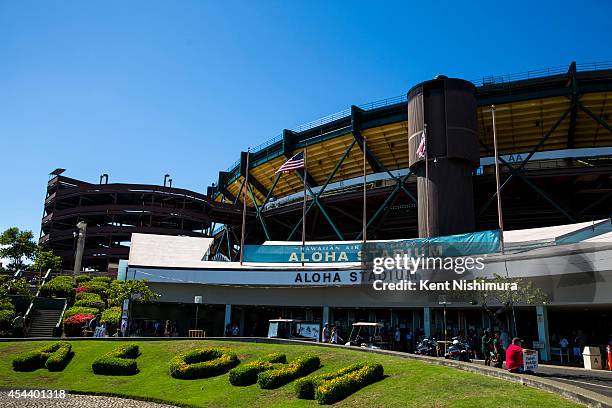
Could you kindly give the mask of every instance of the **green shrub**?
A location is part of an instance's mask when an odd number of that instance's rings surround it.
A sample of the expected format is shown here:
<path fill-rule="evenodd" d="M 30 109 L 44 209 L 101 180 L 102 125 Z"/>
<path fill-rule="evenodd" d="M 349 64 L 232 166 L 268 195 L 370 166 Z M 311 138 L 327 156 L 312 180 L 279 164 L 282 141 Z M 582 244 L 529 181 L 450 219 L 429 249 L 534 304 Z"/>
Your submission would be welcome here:
<path fill-rule="evenodd" d="M 320 360 L 318 356 L 312 355 L 305 355 L 297 358 L 288 364 L 272 370 L 262 372 L 258 374 L 257 382 L 262 389 L 274 389 L 286 384 L 300 377 L 306 376 L 320 367 Z"/>
<path fill-rule="evenodd" d="M 114 349 L 108 353 L 95 360 L 92 364 L 92 369 L 95 374 L 110 375 L 132 375 L 138 373 L 137 363 L 135 359 L 138 357 L 139 353 L 138 345 L 134 344 L 125 344 Z"/>
<path fill-rule="evenodd" d="M 113 280 L 112 278 L 105 276 L 101 276 L 99 277 L 93 277 L 91 280 L 91 282 L 98 283 L 102 283 L 106 285 L 108 287 Z"/>
<path fill-rule="evenodd" d="M 382 365 L 378 364 L 369 364 L 357 370 L 332 379 L 324 380 L 315 387 L 315 398 L 319 404 L 331 404 L 345 398 L 362 388 L 383 378 L 384 372 Z"/>
<path fill-rule="evenodd" d="M 74 306 L 67 309 L 64 313 L 64 320 L 65 320 L 70 317 L 77 314 L 90 315 L 94 315 L 94 316 L 99 313 L 99 310 L 96 308 L 80 306 Z"/>
<path fill-rule="evenodd" d="M 76 276 L 74 280 L 75 280 L 77 286 L 81 286 L 83 283 L 88 281 L 91 280 L 90 276 L 86 275 L 79 275 L 77 276 Z"/>
<path fill-rule="evenodd" d="M 45 367 L 50 371 L 62 371 L 69 362 L 72 356 L 71 346 L 68 342 L 60 341 L 38 349 L 20 354 L 13 360 L 12 364 L 15 371 L 33 371 L 40 368 Z"/>
<path fill-rule="evenodd" d="M 106 326 L 106 330 L 109 335 L 113 335 L 119 326 L 121 319 L 121 314 L 122 310 L 121 307 L 112 307 L 105 310 L 102 314 L 101 318 L 101 322 L 104 322 Z"/>
<path fill-rule="evenodd" d="M 321 383 L 325 381 L 340 377 L 346 374 L 360 369 L 367 365 L 365 363 L 356 363 L 336 371 L 315 376 L 307 377 L 296 381 L 295 387 L 295 391 L 297 398 L 304 399 L 314 399 L 315 395 L 315 388 Z"/>
<path fill-rule="evenodd" d="M 41 296 L 46 297 L 56 297 L 72 299 L 74 297 L 73 278 L 69 276 L 59 276 L 52 279 L 47 282 L 41 287 L 40 292 Z"/>
<path fill-rule="evenodd" d="M 98 293 L 81 292 L 76 295 L 76 301 L 74 306 L 77 306 L 95 308 L 99 310 L 103 310 L 106 306 L 104 302 Z"/>
<path fill-rule="evenodd" d="M 277 353 L 273 353 L 248 363 L 239 366 L 229 371 L 229 380 L 232 385 L 237 386 L 242 386 L 254 384 L 257 382 L 257 375 L 261 372 L 273 369 L 275 365 L 272 363 L 285 363 L 287 362 L 285 354 Z"/>
<path fill-rule="evenodd" d="M 83 283 L 82 287 L 86 288 L 87 293 L 88 292 L 93 293 L 100 295 L 102 298 L 106 298 L 107 296 L 109 285 L 103 282 L 99 281 L 94 281 L 93 279 L 89 281 L 84 283 Z"/>
<path fill-rule="evenodd" d="M 192 379 L 212 377 L 223 374 L 240 363 L 238 358 L 234 353 L 221 349 L 210 348 L 206 349 L 196 349 L 176 356 L 171 360 L 169 370 L 172 377 L 180 379 Z"/>

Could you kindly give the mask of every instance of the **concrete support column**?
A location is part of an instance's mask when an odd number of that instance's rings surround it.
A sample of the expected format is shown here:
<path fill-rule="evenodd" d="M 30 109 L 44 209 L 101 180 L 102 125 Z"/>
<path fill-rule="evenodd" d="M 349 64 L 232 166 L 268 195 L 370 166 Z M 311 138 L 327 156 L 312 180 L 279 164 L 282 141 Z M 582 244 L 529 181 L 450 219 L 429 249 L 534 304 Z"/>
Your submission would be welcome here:
<path fill-rule="evenodd" d="M 322 324 L 329 323 L 330 315 L 330 310 L 328 305 L 324 305 L 323 307 L 322 318 Z"/>
<path fill-rule="evenodd" d="M 430 338 L 431 334 L 431 311 L 430 307 L 427 306 L 423 308 L 424 316 L 423 328 L 425 337 Z"/>
<path fill-rule="evenodd" d="M 245 329 L 245 311 L 246 310 L 242 309 L 240 311 L 240 319 L 239 326 L 240 336 L 245 336 L 244 327 Z"/>
<path fill-rule="evenodd" d="M 548 324 L 547 307 L 543 305 L 538 305 L 540 306 L 536 306 L 536 310 L 538 333 L 538 340 L 544 344 L 544 348 L 538 350 L 539 352 L 539 356 L 542 361 L 550 361 L 550 352 L 549 333 Z"/>
<path fill-rule="evenodd" d="M 225 330 L 227 326 L 227 325 L 231 324 L 231 304 L 226 304 L 225 308 L 225 312 L 224 327 L 223 326 L 224 334 L 222 335 L 226 336 L 226 334 Z"/>

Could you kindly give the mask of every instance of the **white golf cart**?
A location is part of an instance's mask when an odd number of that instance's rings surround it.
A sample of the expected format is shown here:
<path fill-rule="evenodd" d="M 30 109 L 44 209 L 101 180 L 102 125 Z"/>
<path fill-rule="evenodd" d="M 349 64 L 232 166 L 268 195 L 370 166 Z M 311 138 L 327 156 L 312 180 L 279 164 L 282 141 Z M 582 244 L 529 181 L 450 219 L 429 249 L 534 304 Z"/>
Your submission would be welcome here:
<path fill-rule="evenodd" d="M 320 323 L 305 322 L 293 319 L 271 319 L 269 322 L 268 338 L 277 338 L 310 341 L 319 341 L 320 335 Z"/>
<path fill-rule="evenodd" d="M 353 346 L 376 349 L 382 348 L 386 348 L 386 343 L 383 342 L 381 332 L 384 326 L 380 323 L 368 322 L 357 322 L 352 324 L 352 329 L 347 343 L 344 344 L 347 346 Z"/>

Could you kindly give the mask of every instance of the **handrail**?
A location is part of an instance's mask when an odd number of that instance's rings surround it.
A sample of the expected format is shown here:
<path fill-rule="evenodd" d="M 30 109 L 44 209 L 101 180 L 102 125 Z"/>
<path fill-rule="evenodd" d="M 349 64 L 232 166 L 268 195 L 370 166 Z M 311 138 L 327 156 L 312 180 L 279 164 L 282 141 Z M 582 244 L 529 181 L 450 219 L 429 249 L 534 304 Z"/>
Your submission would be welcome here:
<path fill-rule="evenodd" d="M 502 84 L 515 81 L 539 78 L 544 78 L 552 76 L 566 74 L 568 71 L 568 66 L 557 66 L 553 67 L 520 72 L 512 74 L 494 75 L 485 76 L 469 81 L 478 87 Z M 297 126 L 291 129 L 293 132 L 301 132 L 319 126 L 350 116 L 351 111 L 349 108 L 335 113 Z M 407 98 L 406 94 L 400 95 L 367 103 L 356 106 L 366 111 L 401 103 L 406 102 Z M 612 69 L 612 61 L 600 61 L 602 62 L 582 63 L 576 64 L 576 72 L 593 71 Z M 282 135 L 277 135 L 252 148 L 251 153 L 255 154 L 261 151 L 275 143 L 282 140 Z M 227 168 L 228 173 L 234 172 L 238 167 L 241 161 L 237 160 Z"/>
<path fill-rule="evenodd" d="M 14 273 L 13 278 L 14 279 L 15 279 L 19 278 L 22 272 L 21 269 L 19 269 Z"/>
<path fill-rule="evenodd" d="M 49 268 L 46 273 L 42 279 L 41 283 L 34 297 L 33 297 L 31 302 L 24 316 L 24 318 L 30 317 L 29 316 L 29 315 L 34 306 L 35 300 L 39 297 L 42 287 L 45 283 L 51 272 L 51 268 Z"/>
<path fill-rule="evenodd" d="M 64 299 L 64 305 L 61 313 L 59 317 L 58 323 L 56 325 L 54 334 L 59 333 L 61 334 L 60 329 L 61 324 L 63 320 L 64 315 L 68 304 L 68 299 Z M 60 337 L 59 335 L 56 337 Z"/>

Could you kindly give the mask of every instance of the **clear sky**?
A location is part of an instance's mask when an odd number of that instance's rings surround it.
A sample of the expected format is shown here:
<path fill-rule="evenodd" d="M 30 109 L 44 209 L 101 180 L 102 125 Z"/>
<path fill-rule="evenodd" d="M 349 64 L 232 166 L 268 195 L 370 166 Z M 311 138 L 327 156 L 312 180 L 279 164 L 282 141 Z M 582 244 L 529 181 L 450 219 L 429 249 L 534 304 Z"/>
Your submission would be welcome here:
<path fill-rule="evenodd" d="M 486 74 L 502 74 L 568 64 L 572 61 L 589 62 L 612 60 L 610 45 L 612 40 L 611 1 L 450 2 L 228 1 L 0 1 L 0 158 L 2 165 L 0 211 L 0 231 L 12 225 L 31 230 L 38 236 L 48 173 L 56 167 L 67 168 L 66 175 L 96 183 L 101 173 L 109 173 L 111 182 L 162 183 L 165 172 L 173 175 L 174 185 L 203 192 L 239 155 L 239 151 L 261 143 L 286 129 L 358 104 L 406 93 L 412 85 L 441 73 L 473 80 Z"/>

